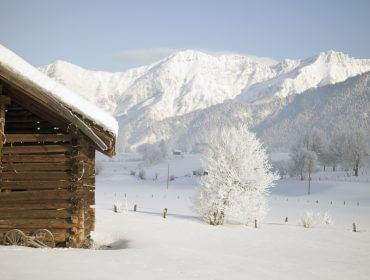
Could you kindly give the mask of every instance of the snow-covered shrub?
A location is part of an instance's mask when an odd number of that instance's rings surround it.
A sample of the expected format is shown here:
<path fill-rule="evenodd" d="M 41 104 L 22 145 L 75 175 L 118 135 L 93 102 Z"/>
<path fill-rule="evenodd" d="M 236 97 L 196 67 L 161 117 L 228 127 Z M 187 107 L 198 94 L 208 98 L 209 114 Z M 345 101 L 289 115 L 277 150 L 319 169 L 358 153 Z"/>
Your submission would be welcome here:
<path fill-rule="evenodd" d="M 130 173 L 131 176 L 135 176 L 136 175 L 136 171 L 131 170 Z"/>
<path fill-rule="evenodd" d="M 302 225 L 306 228 L 310 228 L 314 227 L 317 223 L 317 216 L 315 216 L 313 212 L 309 211 L 306 211 L 306 212 L 301 218 Z"/>
<path fill-rule="evenodd" d="M 330 216 L 328 212 L 323 213 L 325 214 L 318 213 L 317 215 L 320 221 L 323 225 L 329 225 L 333 224 L 333 220 L 331 216 Z"/>
<path fill-rule="evenodd" d="M 194 200 L 194 210 L 203 217 L 206 221 L 212 225 L 218 225 L 223 224 L 226 216 L 228 215 L 233 219 L 247 224 L 251 221 L 257 220 L 260 225 L 267 212 L 267 202 L 266 197 L 270 188 L 278 177 L 276 173 L 272 172 L 265 149 L 253 133 L 249 132 L 244 125 L 235 127 L 227 127 L 219 128 L 209 133 L 208 146 L 204 162 L 208 175 L 201 177 L 200 186 Z"/>
<path fill-rule="evenodd" d="M 302 225 L 306 228 L 311 228 L 319 224 L 329 225 L 333 223 L 333 221 L 330 215 L 326 212 L 324 214 L 318 213 L 314 214 L 314 213 L 310 211 L 306 211 L 306 212 L 301 218 Z"/>
<path fill-rule="evenodd" d="M 146 173 L 144 169 L 141 169 L 138 174 L 138 177 L 142 180 L 146 180 Z"/>
<path fill-rule="evenodd" d="M 122 203 L 120 202 L 115 202 L 113 206 L 113 211 L 116 213 L 121 213 L 122 211 Z"/>

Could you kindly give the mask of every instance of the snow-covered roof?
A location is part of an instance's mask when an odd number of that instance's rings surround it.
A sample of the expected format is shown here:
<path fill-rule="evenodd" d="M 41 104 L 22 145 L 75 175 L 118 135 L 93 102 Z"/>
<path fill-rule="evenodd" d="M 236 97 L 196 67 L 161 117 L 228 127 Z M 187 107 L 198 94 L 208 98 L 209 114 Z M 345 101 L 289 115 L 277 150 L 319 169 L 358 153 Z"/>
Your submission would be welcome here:
<path fill-rule="evenodd" d="M 77 94 L 59 83 L 53 80 L 44 74 L 11 51 L 2 45 L 0 43 L 0 76 L 9 77 L 13 79 L 19 80 L 37 89 L 39 93 L 59 104 L 66 109 L 70 110 L 72 114 L 76 113 L 81 115 L 82 119 L 86 119 L 100 127 L 105 131 L 111 133 L 114 138 L 117 136 L 118 130 L 118 123 L 110 114 L 100 109 Z M 77 114 L 72 117 L 76 118 Z"/>

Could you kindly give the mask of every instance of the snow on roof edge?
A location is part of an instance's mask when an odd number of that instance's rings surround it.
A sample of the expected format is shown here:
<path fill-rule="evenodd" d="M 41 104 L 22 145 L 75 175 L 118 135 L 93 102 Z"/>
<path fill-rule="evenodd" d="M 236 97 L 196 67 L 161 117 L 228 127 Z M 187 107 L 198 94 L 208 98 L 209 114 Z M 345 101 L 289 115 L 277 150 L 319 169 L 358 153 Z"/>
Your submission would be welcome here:
<path fill-rule="evenodd" d="M 115 118 L 92 103 L 88 101 L 76 93 L 75 93 L 58 82 L 53 80 L 49 77 L 27 62 L 7 48 L 0 44 L 0 66 L 5 67 L 12 72 L 20 76 L 24 79 L 32 82 L 41 88 L 73 111 L 80 114 L 100 126 L 104 129 L 112 133 L 116 136 L 118 135 L 118 123 Z"/>

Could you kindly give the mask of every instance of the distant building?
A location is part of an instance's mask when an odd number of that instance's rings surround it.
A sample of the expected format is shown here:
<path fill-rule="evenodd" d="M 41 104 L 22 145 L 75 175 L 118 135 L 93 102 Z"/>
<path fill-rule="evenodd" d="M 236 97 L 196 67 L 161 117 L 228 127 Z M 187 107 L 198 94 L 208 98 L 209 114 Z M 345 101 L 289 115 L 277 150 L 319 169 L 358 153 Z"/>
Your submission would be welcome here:
<path fill-rule="evenodd" d="M 183 154 L 182 151 L 178 150 L 174 150 L 173 153 L 173 155 L 182 155 Z"/>

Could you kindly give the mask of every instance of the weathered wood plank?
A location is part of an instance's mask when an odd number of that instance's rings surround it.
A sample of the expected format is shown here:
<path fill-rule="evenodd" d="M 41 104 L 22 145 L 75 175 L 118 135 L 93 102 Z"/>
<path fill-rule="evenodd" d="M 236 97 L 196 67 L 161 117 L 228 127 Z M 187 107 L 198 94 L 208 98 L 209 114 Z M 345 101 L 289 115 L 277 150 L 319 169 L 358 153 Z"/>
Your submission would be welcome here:
<path fill-rule="evenodd" d="M 53 128 L 57 126 L 45 121 L 42 121 L 38 123 L 34 122 L 17 122 L 19 123 L 13 122 L 7 122 L 6 124 L 6 128 L 7 130 L 12 129 L 20 129 L 18 130 L 32 128 L 32 129 L 45 128 Z"/>
<path fill-rule="evenodd" d="M 70 142 L 71 140 L 71 136 L 66 134 L 8 134 L 7 133 L 6 138 L 7 143 L 20 142 Z"/>
<path fill-rule="evenodd" d="M 23 116 L 19 116 L 11 117 L 7 116 L 7 112 L 6 114 L 7 117 L 6 122 L 9 123 L 35 123 L 44 121 L 42 120 L 36 116 L 27 116 L 29 117 Z"/>
<path fill-rule="evenodd" d="M 34 201 L 12 202 L 2 202 L 0 205 L 0 211 L 17 210 L 47 210 L 68 209 L 72 207 L 72 203 L 66 200 L 49 200 L 45 201 Z"/>
<path fill-rule="evenodd" d="M 70 171 L 72 168 L 72 163 L 70 162 L 63 162 L 59 163 L 4 163 L 3 166 L 3 172 L 12 172 L 39 171 Z"/>
<path fill-rule="evenodd" d="M 2 162 L 5 163 L 52 163 L 65 162 L 70 161 L 70 159 L 67 155 L 61 154 L 48 154 L 40 155 L 42 154 L 32 155 L 23 155 L 13 154 L 11 155 L 2 155 Z"/>
<path fill-rule="evenodd" d="M 7 190 L 37 190 L 58 189 L 68 189 L 73 185 L 77 188 L 82 188 L 83 185 L 82 182 L 72 182 L 74 183 L 67 181 L 2 181 L 4 182 L 0 182 L 0 189 Z"/>
<path fill-rule="evenodd" d="M 73 149 L 71 145 L 35 145 L 33 146 L 4 146 L 3 149 L 3 154 L 29 154 L 48 153 L 62 153 L 69 152 Z"/>
<path fill-rule="evenodd" d="M 0 228 L 3 229 L 21 228 L 22 227 L 30 229 L 39 229 L 43 228 L 50 229 L 68 229 L 76 226 L 76 224 L 74 224 L 68 219 L 4 219 L 6 220 L 0 219 Z"/>
<path fill-rule="evenodd" d="M 4 192 L 0 193 L 0 202 L 22 201 L 45 200 L 66 200 L 74 197 L 78 197 L 82 198 L 88 195 L 85 191 L 78 191 L 72 192 L 65 190 L 38 190 L 36 191 L 28 191 L 8 192 Z"/>
<path fill-rule="evenodd" d="M 0 104 L 5 105 L 7 105 L 11 103 L 11 101 L 10 97 L 5 95 L 1 95 L 1 92 L 0 94 Z"/>
<path fill-rule="evenodd" d="M 2 175 L 2 180 L 5 181 L 21 181 L 30 180 L 51 181 L 66 181 L 70 180 L 71 176 L 70 172 L 60 172 L 51 171 L 47 172 L 17 172 L 19 173 L 13 172 L 3 172 Z"/>
<path fill-rule="evenodd" d="M 66 219 L 70 218 L 72 214 L 71 211 L 67 210 L 26 210 L 28 211 L 20 210 L 9 210 L 7 211 L 1 211 L 0 214 L 0 219 L 36 219 L 34 218 L 41 219 L 54 219 L 61 218 Z"/>
<path fill-rule="evenodd" d="M 6 118 L 21 117 L 28 117 L 35 116 L 34 114 L 28 111 L 23 109 L 24 110 L 8 110 L 6 113 Z"/>

